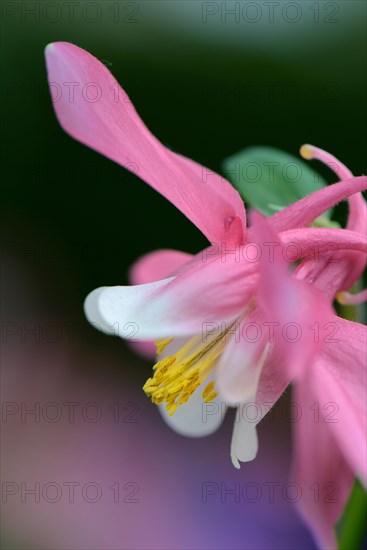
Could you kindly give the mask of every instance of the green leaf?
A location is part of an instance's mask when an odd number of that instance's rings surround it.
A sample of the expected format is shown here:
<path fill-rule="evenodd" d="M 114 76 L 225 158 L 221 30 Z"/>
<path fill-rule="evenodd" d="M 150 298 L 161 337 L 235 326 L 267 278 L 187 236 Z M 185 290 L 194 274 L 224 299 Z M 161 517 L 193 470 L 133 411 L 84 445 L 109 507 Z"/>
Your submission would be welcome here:
<path fill-rule="evenodd" d="M 360 482 L 356 478 L 355 483 L 341 519 L 337 527 L 338 541 L 338 546 L 339 550 L 360 550 L 363 546 L 366 535 L 367 500 L 367 494 Z"/>
<path fill-rule="evenodd" d="M 223 164 L 224 174 L 239 192 L 244 201 L 265 215 L 269 216 L 311 193 L 324 187 L 326 183 L 311 165 L 296 157 L 277 149 L 269 147 L 251 147 L 243 150 L 226 159 Z M 314 225 L 331 227 L 334 222 L 329 221 L 332 210 L 328 210 Z"/>

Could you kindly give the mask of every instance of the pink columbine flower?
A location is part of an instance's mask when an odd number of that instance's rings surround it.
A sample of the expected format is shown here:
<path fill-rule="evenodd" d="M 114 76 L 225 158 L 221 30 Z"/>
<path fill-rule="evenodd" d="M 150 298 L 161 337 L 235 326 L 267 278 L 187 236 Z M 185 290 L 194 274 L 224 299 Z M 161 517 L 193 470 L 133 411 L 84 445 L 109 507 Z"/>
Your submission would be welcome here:
<path fill-rule="evenodd" d="M 346 292 L 361 275 L 365 263 L 366 241 L 365 234 L 366 210 L 360 191 L 366 188 L 366 177 L 354 177 L 340 162 L 319 149 L 305 145 L 301 151 L 304 157 L 334 162 L 342 181 L 316 192 L 266 219 L 254 212 L 251 227 L 247 228 L 245 208 L 239 194 L 227 181 L 190 160 L 167 149 L 146 128 L 126 95 L 103 64 L 82 49 L 67 43 L 53 43 L 46 48 L 46 58 L 51 89 L 61 90 L 63 83 L 75 82 L 73 101 L 65 94 L 55 98 L 54 105 L 60 124 L 73 137 L 134 172 L 182 211 L 203 233 L 211 244 L 207 249 L 193 257 L 183 252 L 163 250 L 144 256 L 131 270 L 135 286 L 102 287 L 92 292 L 85 301 L 86 317 L 106 333 L 116 334 L 116 322 L 121 329 L 128 323 L 135 323 L 139 330 L 133 337 L 143 341 L 155 340 L 160 358 L 144 388 L 161 410 L 169 424 L 182 434 L 200 436 L 213 432 L 222 422 L 222 404 L 238 407 L 230 451 L 233 464 L 254 459 L 257 451 L 256 424 L 279 398 L 292 379 L 296 381 L 297 401 L 302 404 L 303 420 L 297 428 L 295 474 L 301 483 L 320 482 L 320 475 L 339 480 L 339 464 L 343 465 L 341 495 L 334 505 L 302 501 L 304 514 L 323 543 L 334 544 L 332 528 L 340 514 L 350 490 L 354 474 L 365 479 L 365 370 L 365 334 L 361 325 L 340 319 L 333 314 L 332 302 L 337 295 L 344 302 L 359 300 Z M 306 227 L 326 210 L 349 196 L 350 214 L 347 230 Z M 336 402 L 340 409 L 340 422 L 328 425 L 307 423 L 308 402 L 314 398 L 322 402 Z M 262 411 L 255 424 L 243 415 L 243 406 L 254 401 Z M 82 93 L 92 82 L 98 92 L 98 101 L 89 101 Z M 338 460 L 334 470 L 327 465 L 335 456 Z M 292 274 L 289 269 L 291 261 L 299 264 Z M 301 334 L 288 334 L 293 327 Z"/>

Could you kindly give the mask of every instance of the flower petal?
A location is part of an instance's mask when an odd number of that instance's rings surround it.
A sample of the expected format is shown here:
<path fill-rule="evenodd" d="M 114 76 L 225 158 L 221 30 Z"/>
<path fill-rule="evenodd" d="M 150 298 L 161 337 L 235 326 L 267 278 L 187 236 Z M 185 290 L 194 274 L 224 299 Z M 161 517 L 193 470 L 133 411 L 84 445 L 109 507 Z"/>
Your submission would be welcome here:
<path fill-rule="evenodd" d="M 333 258 L 334 265 L 327 265 L 322 271 L 322 276 L 320 279 L 320 266 L 309 264 L 302 266 L 302 273 L 307 273 L 309 280 L 313 277 L 318 279 L 317 284 L 325 282 L 324 287 L 329 297 L 333 299 L 338 291 L 351 287 L 359 278 L 363 272 L 365 264 L 365 256 L 358 254 L 344 254 Z M 361 193 L 355 193 L 348 198 L 349 208 L 347 230 L 353 231 L 363 235 L 366 235 L 367 219 L 367 205 Z M 301 149 L 301 155 L 308 159 L 318 159 L 330 168 L 342 179 L 346 180 L 354 177 L 348 168 L 332 155 L 326 151 L 312 145 L 304 145 Z M 337 259 L 339 262 L 339 269 L 334 268 Z M 328 287 L 327 280 L 331 283 Z"/>
<path fill-rule="evenodd" d="M 332 404 L 331 412 L 335 410 L 329 419 L 328 426 L 339 445 L 341 451 L 353 471 L 366 486 L 367 482 L 367 453 L 366 444 L 367 422 L 367 406 L 366 402 L 367 384 L 366 364 L 367 350 L 367 330 L 364 325 L 346 320 L 335 316 L 328 331 L 321 358 L 315 363 L 315 385 L 314 390 L 316 398 L 325 402 Z"/>
<path fill-rule="evenodd" d="M 284 368 L 288 369 L 292 377 L 300 374 L 308 365 L 322 344 L 319 338 L 315 338 L 315 331 L 319 325 L 328 322 L 333 314 L 330 304 L 319 291 L 314 289 L 308 284 L 295 278 L 288 273 L 288 265 L 282 253 L 282 246 L 276 232 L 266 218 L 256 212 L 252 212 L 253 226 L 253 233 L 257 235 L 257 240 L 262 249 L 262 260 L 260 264 L 260 274 L 258 292 L 258 302 L 264 312 L 267 323 L 273 323 L 277 349 L 282 355 L 284 362 Z M 276 245 L 271 252 L 267 247 L 270 243 Z"/>
<path fill-rule="evenodd" d="M 327 152 L 317 147 L 307 144 L 302 146 L 300 151 L 302 156 L 307 159 L 317 159 L 325 164 L 337 174 L 340 179 L 348 179 L 353 177 L 352 172 L 334 156 Z M 367 205 L 361 193 L 357 193 L 350 196 L 348 200 L 349 204 L 349 211 L 347 229 L 364 234 L 366 230 L 367 222 Z"/>
<path fill-rule="evenodd" d="M 113 332 L 108 327 L 118 326 L 120 330 L 119 335 L 124 338 L 130 336 L 122 328 L 133 323 L 139 330 L 132 335 L 136 340 L 153 340 L 161 338 L 201 334 L 207 323 L 220 323 L 232 320 L 239 315 L 252 295 L 257 275 L 254 264 L 248 264 L 244 261 L 238 262 L 236 257 L 228 256 L 224 262 L 220 253 L 205 261 L 199 253 L 178 276 L 147 284 L 133 287 L 124 286 L 106 287 L 93 292 L 87 297 L 85 306 L 88 319 L 102 325 L 108 331 Z"/>
<path fill-rule="evenodd" d="M 281 233 L 281 238 L 285 246 L 286 253 L 290 261 L 298 260 L 308 252 L 308 258 L 300 264 L 295 273 L 297 278 L 307 281 L 320 290 L 330 301 L 334 300 L 337 293 L 353 286 L 362 274 L 366 264 L 366 235 L 346 229 L 330 229 L 302 228 L 302 229 L 286 231 Z M 296 236 L 298 231 L 301 236 Z"/>
<path fill-rule="evenodd" d="M 260 318 L 259 312 L 254 311 L 249 317 L 244 318 L 235 330 L 219 362 L 216 374 L 216 386 L 220 397 L 226 404 L 237 407 L 236 417 L 233 430 L 231 445 L 231 458 L 234 466 L 240 469 L 240 462 L 250 462 L 256 457 L 258 449 L 258 441 L 256 429 L 256 425 L 270 409 L 257 404 L 256 398 L 260 379 L 264 365 L 268 357 L 270 350 L 269 344 L 264 343 L 264 338 L 251 337 L 243 330 L 247 324 L 262 328 L 258 322 Z M 260 413 L 255 420 L 247 417 L 247 406 L 250 402 Z"/>
<path fill-rule="evenodd" d="M 366 175 L 349 179 L 328 186 L 307 196 L 268 218 L 277 231 L 287 230 L 298 227 L 307 226 L 324 212 L 339 202 L 358 192 L 365 190 L 367 186 L 367 180 Z"/>
<path fill-rule="evenodd" d="M 130 269 L 129 276 L 130 282 L 134 285 L 145 284 L 159 280 L 175 274 L 181 267 L 192 259 L 192 255 L 184 252 L 172 250 L 158 250 L 144 255 L 135 262 Z M 135 342 L 127 341 L 134 351 L 145 358 L 154 359 L 156 355 L 156 347 L 153 341 L 141 341 Z"/>
<path fill-rule="evenodd" d="M 344 250 L 331 250 L 331 252 L 320 256 L 317 261 L 309 259 L 302 262 L 296 269 L 295 274 L 297 278 L 309 283 L 315 288 L 319 289 L 323 295 L 328 298 L 331 302 L 335 299 L 338 293 L 354 285 L 362 273 L 366 262 L 366 258 L 365 253 L 346 249 Z"/>
<path fill-rule="evenodd" d="M 175 431 L 181 435 L 192 437 L 201 437 L 209 435 L 217 430 L 223 421 L 226 411 L 226 406 L 217 399 L 214 400 L 209 403 L 204 403 L 202 396 L 203 391 L 207 385 L 212 379 L 212 377 L 205 379 L 202 383 L 191 396 L 187 402 L 177 407 L 176 411 L 170 416 L 166 409 L 166 404 L 163 403 L 159 405 L 159 410 L 166 423 Z M 165 348 L 159 359 L 175 354 L 181 348 L 186 344 L 187 339 L 181 338 L 176 338 Z"/>
<path fill-rule="evenodd" d="M 279 238 L 282 244 L 282 256 L 288 262 L 294 262 L 302 258 L 311 257 L 315 262 L 319 262 L 322 255 L 324 255 L 322 261 L 327 261 L 328 257 L 332 260 L 337 252 L 346 251 L 344 252 L 356 251 L 362 253 L 361 257 L 365 260 L 367 251 L 367 240 L 366 235 L 345 229 L 305 227 L 284 231 L 279 234 Z"/>
<path fill-rule="evenodd" d="M 294 432 L 293 471 L 291 475 L 291 481 L 296 484 L 300 491 L 301 497 L 297 504 L 305 520 L 312 530 L 320 548 L 335 549 L 337 545 L 334 527 L 341 515 L 353 485 L 354 476 L 342 454 L 329 428 L 331 424 L 325 423 L 325 414 L 320 414 L 328 404 L 326 395 L 322 395 L 322 400 L 314 392 L 314 388 L 320 383 L 314 379 L 317 371 L 312 373 L 308 372 L 302 382 L 295 387 L 294 400 L 301 412 L 297 421 L 293 424 Z"/>
<path fill-rule="evenodd" d="M 297 278 L 308 282 L 321 291 L 324 296 L 332 302 L 338 292 L 354 285 L 363 272 L 366 262 L 366 236 L 356 232 L 345 229 L 306 228 L 283 231 L 280 235 L 284 248 L 282 249 L 283 255 L 290 263 L 305 257 L 305 259 L 296 270 L 295 274 Z"/>
<path fill-rule="evenodd" d="M 158 250 L 147 254 L 138 259 L 132 266 L 129 273 L 129 278 L 132 284 L 135 285 L 145 284 L 175 275 L 178 270 L 185 264 L 190 261 L 193 257 L 192 255 L 184 252 L 173 250 Z"/>
<path fill-rule="evenodd" d="M 283 257 L 289 262 L 293 262 L 305 258 L 295 272 L 297 278 L 308 282 L 321 291 L 324 296 L 332 302 L 338 292 L 352 286 L 361 275 L 366 263 L 366 236 L 356 232 L 347 230 L 308 227 L 281 232 L 280 237 L 283 245 L 282 252 Z"/>
<path fill-rule="evenodd" d="M 152 298 L 159 288 L 168 284 L 173 278 L 170 278 L 143 285 L 129 286 L 103 287 L 96 289 L 89 294 L 85 300 L 84 307 L 86 317 L 91 324 L 95 325 L 97 329 L 108 334 L 119 336 L 123 338 L 148 339 L 155 339 L 155 335 L 142 336 L 139 323 L 146 301 Z"/>
<path fill-rule="evenodd" d="M 240 462 L 249 462 L 255 459 L 258 451 L 258 440 L 256 426 L 253 422 L 251 422 L 244 416 L 242 407 L 240 405 L 237 409 L 233 430 L 231 445 L 231 459 L 234 466 L 238 469 L 240 468 Z"/>
<path fill-rule="evenodd" d="M 291 378 L 288 370 L 284 368 L 284 364 L 279 354 L 272 352 L 269 355 L 263 366 L 260 377 L 255 402 L 259 409 L 260 415 L 258 421 L 259 423 L 265 415 L 266 415 L 280 398 L 288 386 L 291 382 Z"/>
<path fill-rule="evenodd" d="M 267 357 L 269 350 L 265 343 L 267 343 L 262 330 L 259 313 L 255 312 L 235 325 L 231 339 L 227 344 L 223 353 L 219 360 L 217 370 L 217 387 L 220 395 L 228 405 L 235 406 L 254 400 L 257 392 L 258 383 L 264 363 Z"/>
<path fill-rule="evenodd" d="M 166 410 L 165 404 L 159 405 L 159 409 L 166 423 L 175 431 L 181 435 L 192 437 L 201 437 L 209 435 L 216 431 L 222 423 L 225 415 L 226 409 L 225 405 L 217 399 L 215 399 L 209 403 L 204 403 L 202 396 L 203 391 L 211 379 L 206 379 L 196 390 L 187 402 L 179 406 L 176 410 L 174 414 L 170 416 Z"/>
<path fill-rule="evenodd" d="M 264 341 L 250 343 L 249 339 L 254 337 L 248 332 L 244 332 L 245 327 L 253 325 L 261 329 L 268 328 L 262 325 L 259 317 L 244 318 L 237 333 L 243 337 L 239 338 L 234 337 L 228 344 L 218 364 L 216 386 L 220 396 L 227 404 L 241 408 L 242 419 L 249 403 L 256 409 L 256 426 L 277 402 L 291 381 L 289 373 L 284 367 L 283 362 L 274 348 L 268 344 L 263 345 Z M 264 331 L 263 335 L 270 336 Z M 248 339 L 243 335 L 247 334 Z M 240 460 L 239 455 L 236 456 Z"/>
<path fill-rule="evenodd" d="M 127 168 L 149 184 L 171 202 L 198 227 L 211 242 L 226 242 L 231 220 L 238 218 L 241 222 L 240 234 L 235 235 L 241 243 L 246 223 L 243 203 L 237 191 L 223 178 L 190 160 L 172 152 L 161 144 L 144 125 L 126 94 L 119 86 L 113 76 L 101 62 L 81 48 L 66 42 L 56 42 L 47 46 L 45 54 L 50 88 L 56 92 L 53 103 L 57 117 L 64 130 L 77 140 Z"/>

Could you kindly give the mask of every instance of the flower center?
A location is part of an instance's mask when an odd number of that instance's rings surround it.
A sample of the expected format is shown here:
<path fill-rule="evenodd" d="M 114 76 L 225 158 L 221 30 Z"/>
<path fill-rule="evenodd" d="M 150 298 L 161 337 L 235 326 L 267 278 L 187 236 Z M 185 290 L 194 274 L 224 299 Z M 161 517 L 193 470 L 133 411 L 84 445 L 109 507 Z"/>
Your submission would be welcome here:
<path fill-rule="evenodd" d="M 213 370 L 219 357 L 223 352 L 226 342 L 226 335 L 235 323 L 232 323 L 217 336 L 205 334 L 192 337 L 187 343 L 174 354 L 166 357 L 155 364 L 153 377 L 148 379 L 143 388 L 147 396 L 151 397 L 152 402 L 156 404 L 166 403 L 166 410 L 171 415 L 175 412 L 178 406 L 187 402 L 194 392 Z M 216 398 L 218 394 L 215 390 L 213 381 L 210 381 L 204 390 L 202 396 L 205 404 Z M 174 338 L 167 338 L 156 342 L 158 356 Z"/>

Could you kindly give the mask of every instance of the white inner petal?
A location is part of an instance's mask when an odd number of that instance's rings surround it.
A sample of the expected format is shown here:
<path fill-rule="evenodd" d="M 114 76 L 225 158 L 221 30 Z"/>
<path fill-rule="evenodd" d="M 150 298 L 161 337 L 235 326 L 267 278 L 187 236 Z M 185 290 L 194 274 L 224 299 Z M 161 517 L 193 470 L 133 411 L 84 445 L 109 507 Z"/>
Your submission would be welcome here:
<path fill-rule="evenodd" d="M 256 423 L 248 420 L 245 415 L 244 411 L 244 407 L 240 406 L 237 409 L 236 418 L 233 431 L 231 445 L 231 459 L 234 466 L 239 469 L 240 467 L 240 462 L 248 462 L 254 460 L 257 454 L 258 448 L 258 440 L 257 436 Z"/>
<path fill-rule="evenodd" d="M 139 340 L 152 340 L 170 335 L 172 330 L 171 326 L 168 321 L 159 323 L 159 311 L 148 312 L 147 304 L 151 302 L 160 288 L 167 285 L 174 278 L 168 278 L 157 282 L 133 286 L 101 287 L 91 292 L 87 297 L 84 304 L 85 315 L 90 323 L 94 325 L 97 329 L 109 334 L 114 334 L 123 338 Z M 157 301 L 156 307 L 168 308 L 163 299 Z"/>
<path fill-rule="evenodd" d="M 209 435 L 216 431 L 223 421 L 226 411 L 226 405 L 215 399 L 209 403 L 203 403 L 202 393 L 207 384 L 210 379 L 206 379 L 195 391 L 187 403 L 180 405 L 172 416 L 169 415 L 164 404 L 159 405 L 159 409 L 162 416 L 168 425 L 175 431 L 181 435 L 192 437 L 201 437 Z"/>
<path fill-rule="evenodd" d="M 223 421 L 227 408 L 225 404 L 217 399 L 215 399 L 209 403 L 204 403 L 202 396 L 203 391 L 207 385 L 214 378 L 210 376 L 198 387 L 187 402 L 179 406 L 173 415 L 170 416 L 166 409 L 166 403 L 159 404 L 159 410 L 166 423 L 175 431 L 181 435 L 191 437 L 201 437 L 209 435 L 216 431 Z M 188 338 L 175 338 L 166 348 L 159 357 L 163 358 L 176 353 L 187 343 Z"/>

